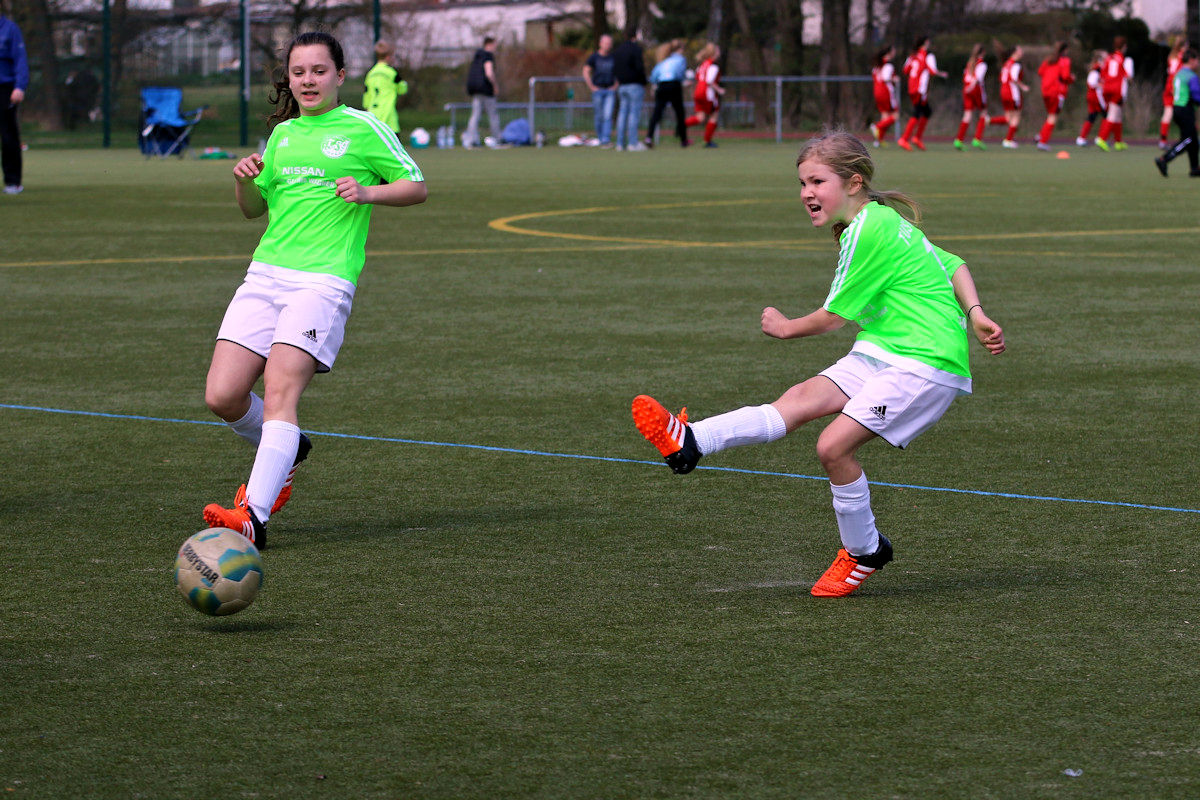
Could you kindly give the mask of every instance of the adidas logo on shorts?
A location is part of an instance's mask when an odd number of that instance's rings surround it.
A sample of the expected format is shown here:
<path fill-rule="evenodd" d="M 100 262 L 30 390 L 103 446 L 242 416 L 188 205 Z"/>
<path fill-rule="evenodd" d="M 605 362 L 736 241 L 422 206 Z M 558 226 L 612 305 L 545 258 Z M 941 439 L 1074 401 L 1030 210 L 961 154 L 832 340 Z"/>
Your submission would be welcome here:
<path fill-rule="evenodd" d="M 317 342 L 317 334 L 315 329 L 311 329 L 302 333 L 303 336 L 313 342 Z"/>
<path fill-rule="evenodd" d="M 886 406 L 876 406 L 869 409 L 879 420 L 884 421 L 885 419 L 887 409 Z"/>

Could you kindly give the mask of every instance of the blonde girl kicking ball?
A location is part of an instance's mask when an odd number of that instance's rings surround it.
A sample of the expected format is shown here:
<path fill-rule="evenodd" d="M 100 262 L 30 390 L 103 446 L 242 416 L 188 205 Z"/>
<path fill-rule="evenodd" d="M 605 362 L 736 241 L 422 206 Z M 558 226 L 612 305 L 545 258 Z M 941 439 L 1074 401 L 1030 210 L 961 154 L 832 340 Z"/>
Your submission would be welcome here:
<path fill-rule="evenodd" d="M 265 522 L 289 500 L 294 469 L 307 455 L 311 445 L 298 427 L 299 398 L 315 373 L 330 371 L 340 347 L 362 265 L 372 206 L 410 206 L 427 199 L 422 173 L 387 126 L 369 113 L 340 104 L 337 93 L 345 78 L 343 48 L 326 32 L 309 32 L 296 36 L 285 49 L 286 74 L 275 82 L 273 121 L 278 121 L 263 152 L 240 160 L 234 168 L 236 202 L 247 219 L 268 215 L 268 222 L 244 280 L 229 305 L 217 336 L 204 394 L 208 407 L 257 450 L 248 482 L 237 491 L 232 509 L 211 503 L 202 512 L 207 525 L 237 530 L 260 548 L 265 545 Z M 260 376 L 264 381 L 262 397 L 252 391 Z"/>
<path fill-rule="evenodd" d="M 919 217 L 914 202 L 903 194 L 871 189 L 874 164 L 859 138 L 837 129 L 812 140 L 801 150 L 797 162 L 802 201 L 814 227 L 830 227 L 841 249 L 830 292 L 821 308 L 793 320 L 771 306 L 761 313 L 761 328 L 766 335 L 787 340 L 827 333 L 853 321 L 861 329 L 849 354 L 821 373 L 791 388 L 772 404 L 746 407 L 689 424 L 685 411 L 675 416 L 648 395 L 633 400 L 633 420 L 643 436 L 656 446 L 676 473 L 689 473 L 702 456 L 710 456 L 728 447 L 776 441 L 811 420 L 836 415 L 817 438 L 817 454 L 829 478 L 842 547 L 833 563 L 812 588 L 814 597 L 841 597 L 853 593 L 869 575 L 892 560 L 892 544 L 876 528 L 867 480 L 856 454 L 862 446 L 877 437 L 896 447 L 905 447 L 940 418 L 957 395 L 971 392 L 967 329 L 994 355 L 1005 351 L 1003 330 L 984 313 L 971 276 L 962 260 L 933 246 L 914 225 Z"/>

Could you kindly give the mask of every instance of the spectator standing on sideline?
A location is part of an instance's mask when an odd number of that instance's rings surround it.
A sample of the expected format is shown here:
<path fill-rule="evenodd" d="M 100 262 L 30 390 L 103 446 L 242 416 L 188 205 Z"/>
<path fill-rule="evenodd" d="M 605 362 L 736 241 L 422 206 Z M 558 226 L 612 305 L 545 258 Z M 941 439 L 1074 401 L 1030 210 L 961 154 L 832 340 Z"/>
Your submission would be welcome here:
<path fill-rule="evenodd" d="M 603 34 L 599 39 L 597 51 L 588 58 L 583 68 L 583 77 L 592 95 L 594 114 L 594 128 L 601 147 L 612 147 L 611 134 L 615 96 L 615 87 L 613 41 L 611 35 Z"/>
<path fill-rule="evenodd" d="M 495 68 L 495 57 L 496 41 L 494 37 L 488 36 L 483 39 L 483 46 L 476 51 L 468 71 L 467 91 L 472 101 L 472 111 L 463 142 L 467 149 L 479 146 L 479 118 L 482 112 L 486 110 L 493 139 L 499 144 L 501 136 L 500 122 L 497 110 L 496 99 L 498 85 Z"/>
<path fill-rule="evenodd" d="M 1053 53 L 1039 66 L 1038 72 L 1041 83 L 1041 90 L 1047 115 L 1036 143 L 1037 149 L 1049 151 L 1049 140 L 1058 118 L 1058 113 L 1062 110 L 1069 85 L 1075 81 L 1075 74 L 1071 71 L 1070 60 L 1066 54 L 1069 46 L 1066 41 L 1055 42 Z"/>
<path fill-rule="evenodd" d="M 0 4 L 0 162 L 2 166 L 5 194 L 14 195 L 23 191 L 21 142 L 18 121 L 18 109 L 24 99 L 29 80 L 29 69 L 22 34 L 16 23 L 6 16 L 6 4 Z"/>
<path fill-rule="evenodd" d="M 1156 165 L 1163 177 L 1167 177 L 1167 164 L 1186 149 L 1189 159 L 1191 177 L 1200 177 L 1200 141 L 1197 137 L 1196 119 L 1194 106 L 1200 104 L 1200 79 L 1196 72 L 1200 65 L 1200 56 L 1195 49 L 1188 47 L 1182 55 L 1182 65 L 1176 72 L 1172 93 L 1173 101 L 1172 117 L 1180 131 L 1180 140 L 1160 157 L 1155 159 Z"/>
<path fill-rule="evenodd" d="M 617 86 L 619 105 L 617 121 L 616 144 L 617 150 L 641 151 L 647 148 L 639 141 L 638 132 L 647 81 L 645 70 L 644 53 L 639 32 L 635 31 L 614 50 L 614 76 Z"/>
<path fill-rule="evenodd" d="M 675 39 L 663 46 L 659 53 L 666 53 L 651 72 L 650 81 L 656 85 L 655 94 L 655 106 L 651 116 L 645 141 L 646 147 L 653 147 L 655 133 L 662 118 L 665 106 L 669 103 L 672 107 L 676 122 L 676 135 L 679 139 L 681 147 L 689 146 L 683 106 L 683 83 L 687 69 L 687 62 L 683 54 L 684 42 L 680 39 Z"/>
<path fill-rule="evenodd" d="M 389 42 L 380 41 L 375 44 L 374 50 L 377 60 L 375 65 L 369 70 L 364 79 L 364 108 L 385 124 L 396 134 L 400 131 L 397 107 L 398 98 L 407 92 L 407 85 L 391 62 L 394 51 L 393 47 Z"/>

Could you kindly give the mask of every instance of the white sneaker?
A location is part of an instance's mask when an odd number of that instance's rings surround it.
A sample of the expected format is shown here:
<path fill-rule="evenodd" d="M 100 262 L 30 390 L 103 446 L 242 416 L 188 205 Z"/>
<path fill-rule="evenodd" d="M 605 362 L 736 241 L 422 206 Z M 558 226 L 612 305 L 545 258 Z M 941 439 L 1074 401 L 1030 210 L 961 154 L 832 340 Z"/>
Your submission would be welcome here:
<path fill-rule="evenodd" d="M 1017 149 L 1018 147 L 1017 142 L 1007 139 L 1002 141 L 1002 147 L 1010 149 Z"/>
<path fill-rule="evenodd" d="M 21 193 L 23 190 L 23 185 L 5 185 L 4 189 L 4 193 L 10 195 L 15 195 Z"/>
<path fill-rule="evenodd" d="M 1087 146 L 1088 140 L 1082 137 L 1077 137 L 1075 144 L 1080 147 Z"/>
<path fill-rule="evenodd" d="M 614 148 L 619 152 L 622 152 L 626 150 L 626 146 L 624 145 L 618 145 Z"/>
<path fill-rule="evenodd" d="M 1048 143 L 1044 143 L 1038 140 L 1035 145 L 1037 149 L 1044 151 L 1049 151 L 1051 148 Z"/>
<path fill-rule="evenodd" d="M 638 152 L 645 151 L 649 149 L 645 144 L 639 142 L 639 143 L 632 144 L 627 147 L 627 151 Z"/>

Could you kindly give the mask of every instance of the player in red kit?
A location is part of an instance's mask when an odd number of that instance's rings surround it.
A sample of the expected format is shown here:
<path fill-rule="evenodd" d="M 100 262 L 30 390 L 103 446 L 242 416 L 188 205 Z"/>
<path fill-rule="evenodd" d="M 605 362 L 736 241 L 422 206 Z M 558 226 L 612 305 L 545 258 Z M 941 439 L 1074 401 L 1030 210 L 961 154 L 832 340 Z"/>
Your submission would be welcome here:
<path fill-rule="evenodd" d="M 706 148 L 714 148 L 718 146 L 713 140 L 717 125 L 721 97 L 725 90 L 719 85 L 720 75 L 720 68 L 717 62 L 720 56 L 720 49 L 716 44 L 707 43 L 696 57 L 701 61 L 695 72 L 696 85 L 693 96 L 695 113 L 685 121 L 686 127 L 704 123 L 704 139 Z"/>
<path fill-rule="evenodd" d="M 898 91 L 899 81 L 894 64 L 895 50 L 894 46 L 886 46 L 876 54 L 872 71 L 874 100 L 880 115 L 879 121 L 871 124 L 871 132 L 874 138 L 873 145 L 877 147 L 882 144 L 891 125 L 897 121 L 899 110 L 899 96 Z"/>
<path fill-rule="evenodd" d="M 955 148 L 960 150 L 964 149 L 964 141 L 974 116 L 979 115 L 971 145 L 981 150 L 987 148 L 982 140 L 988 117 L 986 107 L 986 95 L 984 89 L 984 80 L 987 70 L 987 65 L 984 59 L 984 46 L 976 43 L 973 47 L 963 72 L 963 114 L 957 134 L 953 143 Z"/>
<path fill-rule="evenodd" d="M 1160 124 L 1160 130 L 1159 149 L 1166 149 L 1168 145 L 1167 138 L 1173 117 L 1174 103 L 1174 77 L 1183 64 L 1183 54 L 1187 47 L 1187 40 L 1181 35 L 1175 43 L 1168 55 L 1166 81 L 1163 96 L 1163 104 L 1164 108 Z"/>
<path fill-rule="evenodd" d="M 1023 68 L 1019 60 L 1023 57 L 1023 49 L 1017 44 L 1005 52 L 1003 65 L 1000 72 L 1001 90 L 1000 94 L 1008 129 L 1001 146 L 1011 149 L 1017 148 L 1015 137 L 1020 123 L 1021 113 L 1024 103 L 1024 95 L 1030 89 L 1022 80 Z"/>
<path fill-rule="evenodd" d="M 1089 137 L 1091 130 L 1097 119 L 1106 114 L 1107 108 L 1102 92 L 1101 68 L 1108 55 L 1106 51 L 1100 50 L 1093 55 L 1086 78 L 1086 96 L 1088 113 L 1076 141 L 1076 146 L 1086 146 L 1090 141 Z"/>
<path fill-rule="evenodd" d="M 1070 65 L 1070 60 L 1066 53 L 1069 44 L 1063 40 L 1055 44 L 1053 52 L 1037 69 L 1041 83 L 1041 90 L 1047 115 L 1039 135 L 1036 146 L 1041 150 L 1050 150 L 1049 140 L 1064 104 L 1069 85 L 1076 79 Z"/>
<path fill-rule="evenodd" d="M 927 35 L 918 38 L 909 57 L 905 62 L 904 71 L 909 97 L 913 105 L 913 115 L 907 124 L 904 133 L 897 143 L 903 149 L 910 150 L 914 147 L 924 151 L 923 135 L 932 112 L 928 99 L 929 78 L 932 74 L 942 78 L 947 77 L 947 73 L 938 70 L 936 58 L 930 51 L 931 40 Z"/>
<path fill-rule="evenodd" d="M 1103 63 L 1101 69 L 1101 92 L 1107 106 L 1107 114 L 1095 142 L 1100 149 L 1108 151 L 1110 146 L 1107 141 L 1110 135 L 1114 138 L 1113 150 L 1127 150 L 1127 145 L 1123 140 L 1123 104 L 1133 71 L 1133 60 L 1125 55 L 1127 44 L 1124 36 L 1116 36 L 1112 50 Z"/>

